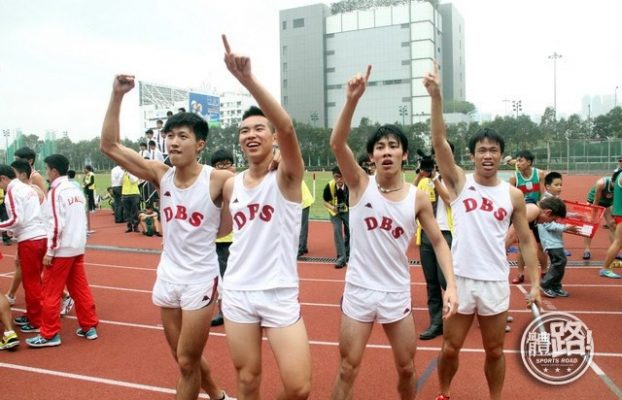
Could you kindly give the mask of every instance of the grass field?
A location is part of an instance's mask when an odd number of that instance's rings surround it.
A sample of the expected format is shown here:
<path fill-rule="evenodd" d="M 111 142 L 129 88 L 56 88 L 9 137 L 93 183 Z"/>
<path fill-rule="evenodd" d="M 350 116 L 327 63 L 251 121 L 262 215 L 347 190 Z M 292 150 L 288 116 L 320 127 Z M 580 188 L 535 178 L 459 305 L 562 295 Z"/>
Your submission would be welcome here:
<path fill-rule="evenodd" d="M 314 187 L 313 183 L 315 177 L 315 203 L 311 206 L 310 215 L 310 219 L 329 220 L 328 212 L 324 209 L 322 195 L 325 186 L 332 177 L 330 171 L 324 171 L 322 172 L 307 172 L 305 175 L 305 181 L 309 188 L 313 194 Z M 106 193 L 106 188 L 110 186 L 110 174 L 96 174 L 95 179 L 96 190 L 99 195 L 103 197 Z M 406 181 L 410 182 L 414 181 L 415 173 L 411 171 L 406 173 Z M 82 175 L 77 175 L 75 179 L 79 182 L 82 182 Z M 109 208 L 108 202 L 102 203 L 102 208 Z"/>

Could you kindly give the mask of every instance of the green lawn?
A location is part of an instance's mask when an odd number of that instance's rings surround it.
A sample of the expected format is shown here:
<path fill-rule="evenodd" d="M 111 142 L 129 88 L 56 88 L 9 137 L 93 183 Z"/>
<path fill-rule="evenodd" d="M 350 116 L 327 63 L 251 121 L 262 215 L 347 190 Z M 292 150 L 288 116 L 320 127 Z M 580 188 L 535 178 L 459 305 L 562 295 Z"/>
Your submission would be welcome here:
<path fill-rule="evenodd" d="M 312 219 L 329 220 L 328 212 L 324 209 L 322 196 L 324 187 L 332 177 L 331 171 L 326 171 L 324 172 L 307 172 L 305 175 L 305 181 L 313 194 L 313 178 L 315 175 L 315 201 L 310 210 L 310 218 Z M 106 193 L 106 189 L 110 184 L 110 174 L 96 174 L 95 179 L 96 190 L 99 195 L 103 197 Z M 406 182 L 413 182 L 415 175 L 414 171 L 408 171 L 406 174 Z M 82 182 L 82 175 L 77 175 L 75 179 L 79 182 Z M 102 203 L 102 208 L 109 208 L 108 203 L 106 202 Z"/>

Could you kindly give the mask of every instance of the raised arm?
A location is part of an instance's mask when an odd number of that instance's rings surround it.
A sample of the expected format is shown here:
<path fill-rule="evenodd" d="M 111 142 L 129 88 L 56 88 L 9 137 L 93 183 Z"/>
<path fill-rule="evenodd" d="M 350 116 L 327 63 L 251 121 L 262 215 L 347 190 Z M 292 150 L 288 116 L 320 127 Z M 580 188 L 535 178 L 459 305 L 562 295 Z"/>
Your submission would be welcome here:
<path fill-rule="evenodd" d="M 164 174 L 169 167 L 160 162 L 149 160 L 145 160 L 135 151 L 121 144 L 120 133 L 120 124 L 119 120 L 121 104 L 125 94 L 134 88 L 135 84 L 135 77 L 132 75 L 118 75 L 114 77 L 113 88 L 110 100 L 103 124 L 100 145 L 100 150 L 108 157 L 135 176 L 149 181 L 158 186 L 160 177 Z"/>
<path fill-rule="evenodd" d="M 431 139 L 436 157 L 437 164 L 449 191 L 451 197 L 453 200 L 462 189 L 466 178 L 463 170 L 456 165 L 454 159 L 452 151 L 446 138 L 445 124 L 443 118 L 443 105 L 440 87 L 440 81 L 437 62 L 435 62 L 433 72 L 427 74 L 423 81 L 427 91 L 431 98 Z"/>
<path fill-rule="evenodd" d="M 225 52 L 224 61 L 229 71 L 250 93 L 256 101 L 268 120 L 274 125 L 280 150 L 281 158 L 277 172 L 279 176 L 280 183 L 285 183 L 288 188 L 294 188 L 299 191 L 304 174 L 304 163 L 294 127 L 291 118 L 279 103 L 258 81 L 252 73 L 250 58 L 232 53 L 231 49 L 226 36 L 222 35 Z"/>
<path fill-rule="evenodd" d="M 351 126 L 353 115 L 357 105 L 364 92 L 371 73 L 371 65 L 368 65 L 365 75 L 359 73 L 347 82 L 346 97 L 346 101 L 332 131 L 330 138 L 330 144 L 345 181 L 354 196 L 353 203 L 356 203 L 359 193 L 361 187 L 366 187 L 369 178 L 367 174 L 359 165 L 352 151 L 348 145 L 347 141 Z"/>

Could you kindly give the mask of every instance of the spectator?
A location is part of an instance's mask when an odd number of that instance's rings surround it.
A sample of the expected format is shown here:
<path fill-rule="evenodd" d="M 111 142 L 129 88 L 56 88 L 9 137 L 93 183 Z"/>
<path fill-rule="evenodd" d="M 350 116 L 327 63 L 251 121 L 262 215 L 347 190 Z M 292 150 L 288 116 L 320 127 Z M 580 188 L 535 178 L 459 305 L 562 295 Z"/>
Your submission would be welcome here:
<path fill-rule="evenodd" d="M 337 253 L 337 260 L 335 266 L 338 269 L 343 268 L 348 262 L 350 251 L 349 210 L 348 206 L 349 200 L 349 190 L 345 183 L 339 167 L 335 166 L 332 170 L 333 179 L 328 182 L 324 189 L 323 195 L 324 205 L 328 210 L 333 227 L 334 241 Z"/>
<path fill-rule="evenodd" d="M 90 212 L 94 212 L 96 208 L 95 199 L 95 176 L 93 172 L 93 169 L 91 165 L 86 165 L 84 169 L 83 186 L 85 194 L 87 198 L 88 204 L 88 209 Z"/>

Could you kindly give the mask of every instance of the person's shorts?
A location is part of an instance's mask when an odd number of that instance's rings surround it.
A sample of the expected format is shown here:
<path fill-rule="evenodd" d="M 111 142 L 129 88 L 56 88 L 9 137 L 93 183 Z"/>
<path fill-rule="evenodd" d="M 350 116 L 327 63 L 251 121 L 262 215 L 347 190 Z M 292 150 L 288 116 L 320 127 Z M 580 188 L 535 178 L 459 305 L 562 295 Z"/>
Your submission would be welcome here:
<path fill-rule="evenodd" d="M 272 328 L 281 328 L 290 326 L 294 324 L 301 318 L 300 311 L 300 305 L 298 299 L 300 289 L 292 287 L 293 288 L 279 288 L 264 290 L 243 291 L 227 289 L 222 291 L 222 310 L 223 314 L 226 319 L 236 323 L 259 323 L 261 327 Z"/>
<path fill-rule="evenodd" d="M 490 316 L 499 314 L 509 309 L 510 295 L 509 281 L 483 281 L 457 276 L 455 277 L 457 288 L 459 305 L 457 313 L 468 315 L 475 314 L 485 316 Z"/>
<path fill-rule="evenodd" d="M 356 285 L 346 283 L 344 293 L 341 302 L 341 308 L 343 313 L 347 316 L 357 321 L 369 323 L 375 321 L 382 324 L 392 323 L 398 321 L 411 314 L 411 296 L 410 291 L 396 292 L 388 292 L 366 289 Z"/>
<path fill-rule="evenodd" d="M 215 279 L 207 283 L 195 284 L 174 284 L 157 278 L 152 291 L 152 300 L 153 304 L 159 307 L 170 308 L 181 308 L 182 310 L 191 311 L 203 308 L 211 304 L 217 297 L 218 276 Z"/>

